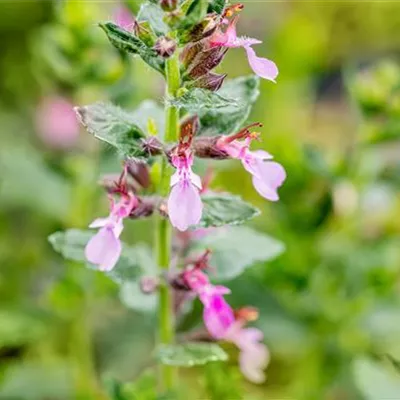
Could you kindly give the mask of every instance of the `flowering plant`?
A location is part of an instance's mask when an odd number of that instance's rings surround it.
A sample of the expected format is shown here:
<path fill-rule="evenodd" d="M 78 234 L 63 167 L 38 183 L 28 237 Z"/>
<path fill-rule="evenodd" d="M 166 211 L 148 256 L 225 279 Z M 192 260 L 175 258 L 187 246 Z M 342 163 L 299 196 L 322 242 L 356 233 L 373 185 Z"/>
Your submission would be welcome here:
<path fill-rule="evenodd" d="M 160 362 L 159 385 L 160 393 L 171 392 L 176 386 L 175 368 L 226 360 L 229 356 L 217 343 L 230 342 L 238 348 L 241 371 L 248 380 L 257 383 L 264 381 L 264 370 L 269 360 L 269 353 L 263 341 L 263 331 L 246 325 L 256 319 L 257 311 L 248 306 L 235 311 L 225 298 L 231 290 L 217 282 L 234 278 L 255 261 L 267 261 L 280 254 L 284 247 L 277 241 L 252 229 L 237 226 L 258 215 L 259 211 L 239 197 L 226 193 L 214 193 L 209 188 L 209 179 L 203 179 L 194 172 L 196 159 L 215 160 L 239 159 L 246 171 L 250 173 L 255 190 L 267 200 L 277 201 L 279 188 L 286 178 L 285 169 L 264 150 L 250 150 L 250 144 L 260 136 L 252 129 L 261 127 L 260 122 L 245 125 L 252 106 L 257 97 L 259 77 L 275 82 L 279 70 L 272 61 L 257 56 L 252 46 L 261 42 L 256 39 L 237 36 L 236 27 L 243 4 L 228 5 L 222 0 L 163 0 L 143 2 L 138 16 L 129 23 L 119 17 L 113 22 L 99 23 L 112 44 L 119 50 L 137 56 L 166 79 L 164 110 L 154 102 L 146 101 L 134 112 L 125 111 L 113 104 L 99 103 L 75 108 L 79 121 L 98 139 L 116 148 L 122 159 L 122 172 L 115 178 L 102 179 L 110 201 L 109 217 L 95 219 L 88 227 L 98 228 L 98 232 L 74 230 L 52 234 L 50 240 L 55 249 L 68 258 L 87 262 L 90 267 L 102 271 L 121 285 L 121 299 L 131 307 L 141 307 L 130 297 L 129 303 L 124 298 L 135 283 L 144 295 L 157 298 L 159 323 L 156 359 Z M 155 259 L 146 248 L 146 257 L 138 256 L 139 248 L 121 242 L 124 221 L 153 216 L 156 222 Z M 250 66 L 256 75 L 225 81 L 226 75 L 215 72 L 229 48 L 244 47 Z M 205 330 L 194 330 L 178 340 L 176 336 L 177 320 L 185 313 L 185 306 L 197 297 L 202 304 Z"/>

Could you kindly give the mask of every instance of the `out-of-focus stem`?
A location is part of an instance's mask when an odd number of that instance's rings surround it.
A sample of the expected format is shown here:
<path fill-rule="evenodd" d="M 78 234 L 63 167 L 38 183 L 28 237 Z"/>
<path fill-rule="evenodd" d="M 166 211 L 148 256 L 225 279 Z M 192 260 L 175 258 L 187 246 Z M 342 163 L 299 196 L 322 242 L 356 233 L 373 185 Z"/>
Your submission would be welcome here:
<path fill-rule="evenodd" d="M 174 343 L 174 320 L 172 294 L 170 289 L 167 284 L 160 286 L 158 316 L 159 314 L 159 343 L 162 345 Z M 157 223 L 157 259 L 159 267 L 166 272 L 169 268 L 170 262 L 171 236 L 171 228 L 168 220 L 159 216 Z M 180 76 L 179 61 L 176 54 L 166 60 L 166 91 L 167 97 L 175 97 L 180 86 Z M 179 131 L 179 111 L 177 107 L 167 104 L 165 111 L 166 124 L 164 142 L 174 142 L 177 140 Z M 175 371 L 173 367 L 165 365 L 160 365 L 160 389 L 162 392 L 172 390 L 175 383 Z M 161 178 L 159 190 L 160 195 L 164 197 L 168 195 L 171 170 L 166 159 L 163 157 L 161 168 Z"/>

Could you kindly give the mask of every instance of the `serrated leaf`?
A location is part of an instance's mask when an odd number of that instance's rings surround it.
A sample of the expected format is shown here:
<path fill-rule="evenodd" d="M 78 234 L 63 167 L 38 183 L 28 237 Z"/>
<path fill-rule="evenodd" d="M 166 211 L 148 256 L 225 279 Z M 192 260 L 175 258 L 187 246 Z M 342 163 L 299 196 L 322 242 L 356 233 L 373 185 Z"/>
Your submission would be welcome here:
<path fill-rule="evenodd" d="M 161 140 L 164 136 L 165 126 L 165 120 L 164 111 L 162 107 L 152 100 L 145 100 L 133 111 L 132 116 L 136 123 L 142 131 L 147 132 L 148 130 L 149 121 L 154 124 L 158 132 L 158 136 Z"/>
<path fill-rule="evenodd" d="M 158 350 L 157 357 L 160 361 L 162 363 L 167 365 L 183 367 L 191 367 L 199 365 L 203 365 L 209 362 L 222 361 L 226 361 L 228 357 L 224 350 L 216 344 L 212 343 L 199 343 L 194 342 L 178 345 L 169 345 L 161 346 Z"/>
<path fill-rule="evenodd" d="M 208 111 L 214 109 L 224 109 L 227 107 L 231 107 L 232 109 L 241 107 L 235 99 L 231 98 L 225 97 L 219 94 L 206 89 L 198 88 L 191 88 L 186 91 L 182 96 L 169 100 L 170 103 L 178 107 L 183 108 L 190 112 L 194 112 L 199 113 Z"/>
<path fill-rule="evenodd" d="M 367 359 L 356 359 L 353 365 L 353 371 L 355 382 L 358 388 L 367 400 L 395 399 L 399 398 L 400 390 L 400 378 L 393 373 L 393 375 L 390 370 L 385 368 L 384 364 L 380 364 Z"/>
<path fill-rule="evenodd" d="M 151 27 L 155 33 L 159 36 L 164 35 L 168 33 L 169 29 L 167 25 L 163 20 L 164 13 L 161 8 L 158 4 L 150 3 L 151 2 L 146 2 L 141 5 L 137 18 L 138 22 L 144 21 L 148 21 Z"/>
<path fill-rule="evenodd" d="M 215 270 L 215 278 L 219 280 L 227 280 L 232 279 L 240 275 L 247 268 L 258 262 L 265 261 L 269 261 L 280 255 L 284 250 L 284 245 L 279 241 L 263 233 L 259 232 L 247 227 L 229 227 L 212 230 L 195 243 L 192 249 L 197 251 L 208 247 L 212 252 L 211 264 Z"/>
<path fill-rule="evenodd" d="M 142 158 L 147 156 L 143 150 L 141 140 L 145 135 L 134 116 L 111 104 L 98 102 L 92 105 L 84 106 L 75 108 L 78 117 L 80 121 L 87 130 L 97 138 L 117 148 L 120 153 L 126 157 Z"/>
<path fill-rule="evenodd" d="M 135 246 L 130 246 L 122 242 L 122 250 L 121 257 L 112 271 L 105 272 L 106 275 L 119 284 L 129 281 L 136 281 L 143 271 L 142 270 L 149 266 L 147 262 L 149 253 L 151 254 L 150 248 L 143 244 L 139 244 Z M 86 245 L 90 239 L 97 231 L 72 229 L 62 232 L 55 232 L 47 238 L 55 250 L 59 253 L 66 259 L 85 263 L 89 269 L 97 269 L 94 265 L 88 263 L 85 257 L 84 250 Z"/>
<path fill-rule="evenodd" d="M 202 196 L 202 201 L 204 206 L 203 210 L 202 219 L 199 225 L 202 227 L 218 227 L 226 225 L 238 225 L 260 214 L 259 210 L 250 204 L 242 200 L 239 196 L 235 196 L 227 193 L 216 193 L 214 194 L 209 194 Z"/>
<path fill-rule="evenodd" d="M 221 134 L 228 134 L 238 131 L 246 121 L 250 113 L 252 106 L 258 97 L 259 93 L 259 78 L 256 76 L 249 76 L 245 77 L 241 77 L 231 80 L 225 81 L 218 93 L 221 96 L 234 101 L 219 108 L 211 107 L 208 109 L 199 111 L 193 110 L 200 116 L 201 127 L 198 134 L 211 136 Z"/>
<path fill-rule="evenodd" d="M 214 12 L 220 15 L 221 15 L 225 7 L 226 1 L 227 0 L 210 0 L 208 8 L 208 12 L 210 13 Z"/>
<path fill-rule="evenodd" d="M 120 50 L 133 54 L 137 54 L 150 66 L 164 75 L 165 63 L 163 58 L 157 55 L 157 53 L 153 49 L 149 47 L 139 38 L 115 24 L 111 22 L 107 22 L 98 24 L 105 32 L 108 38 L 113 45 Z"/>

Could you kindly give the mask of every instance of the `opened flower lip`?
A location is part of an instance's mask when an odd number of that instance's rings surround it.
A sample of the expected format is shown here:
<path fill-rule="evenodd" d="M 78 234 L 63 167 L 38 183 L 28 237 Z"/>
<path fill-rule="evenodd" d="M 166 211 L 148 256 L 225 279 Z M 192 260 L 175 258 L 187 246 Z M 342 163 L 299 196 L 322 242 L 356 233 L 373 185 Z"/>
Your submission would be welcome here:
<path fill-rule="evenodd" d="M 253 186 L 260 195 L 268 200 L 273 201 L 279 200 L 279 196 L 277 190 L 282 185 L 286 178 L 286 172 L 282 165 L 272 160 L 273 156 L 269 153 L 263 150 L 250 151 L 249 147 L 251 143 L 257 136 L 249 132 L 247 127 L 234 136 L 221 136 L 218 140 L 216 145 L 221 150 L 225 152 L 231 157 L 241 160 L 243 166 L 252 176 Z"/>
<path fill-rule="evenodd" d="M 262 78 L 275 82 L 275 80 L 279 72 L 276 65 L 273 61 L 257 56 L 252 46 L 263 42 L 255 38 L 241 37 L 237 37 L 236 26 L 239 17 L 236 16 L 230 20 L 223 20 L 218 30 L 211 36 L 210 41 L 211 47 L 221 46 L 231 48 L 236 48 L 241 47 L 245 49 L 250 66 L 255 74 Z M 221 30 L 221 26 L 228 25 L 225 30 Z"/>
<path fill-rule="evenodd" d="M 128 217 L 133 209 L 137 206 L 138 201 L 134 195 L 127 194 L 121 196 L 121 198 L 116 204 L 112 197 L 110 197 L 110 213 L 108 217 L 95 219 L 89 226 L 91 228 L 99 228 L 99 231 L 90 239 L 85 248 L 85 256 L 88 261 L 96 266 L 100 271 L 108 271 L 112 270 L 118 261 L 122 250 L 122 246 L 119 238 L 123 229 L 123 219 Z"/>
<path fill-rule="evenodd" d="M 202 186 L 200 177 L 194 173 L 191 168 L 193 163 L 193 157 L 189 152 L 184 152 L 183 154 L 172 156 L 172 163 L 178 170 L 171 176 L 170 184 L 172 188 L 169 196 L 167 205 L 168 209 L 168 214 L 171 222 L 174 227 L 181 231 L 186 231 L 191 225 L 195 225 L 199 223 L 201 219 L 203 207 L 200 195 L 200 191 Z"/>

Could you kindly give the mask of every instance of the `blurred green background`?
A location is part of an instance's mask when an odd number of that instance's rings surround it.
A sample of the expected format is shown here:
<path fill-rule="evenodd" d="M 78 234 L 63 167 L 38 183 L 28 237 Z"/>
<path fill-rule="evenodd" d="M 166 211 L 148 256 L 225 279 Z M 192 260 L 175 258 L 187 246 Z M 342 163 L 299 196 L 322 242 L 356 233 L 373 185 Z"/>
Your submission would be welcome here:
<path fill-rule="evenodd" d="M 271 399 L 319 400 L 400 399 L 399 367 L 400 351 L 400 77 L 400 2 L 246 1 L 238 31 L 264 40 L 256 52 L 277 62 L 280 72 L 277 85 L 263 80 L 260 97 L 250 118 L 264 123 L 261 146 L 271 152 L 289 173 L 278 203 L 268 203 L 257 195 L 246 172 L 236 162 L 212 165 L 216 170 L 215 188 L 231 190 L 261 208 L 263 214 L 253 222 L 254 227 L 286 243 L 286 252 L 271 263 L 255 265 L 242 276 L 229 284 L 233 292 L 229 299 L 234 306 L 253 305 L 260 309 L 259 325 L 272 356 L 265 385 L 253 386 L 242 381 L 235 362 L 181 372 L 183 398 L 196 400 Z M 95 22 L 113 17 L 118 1 L 0 1 L 0 300 L 0 400 L 108 399 L 102 385 L 112 380 L 133 381 L 147 368 L 154 339 L 154 317 L 135 310 L 126 310 L 120 302 L 116 285 L 104 276 L 64 260 L 51 249 L 46 237 L 56 230 L 86 226 L 96 216 L 107 214 L 107 202 L 97 183 L 100 174 L 118 172 L 120 165 L 112 150 L 101 146 L 82 129 L 78 136 L 72 120 L 55 113 L 55 123 L 48 127 L 42 117 L 52 110 L 51 103 L 81 105 L 104 99 L 132 109 L 147 97 L 162 101 L 163 85 L 158 75 L 138 60 L 122 56 L 109 43 Z M 243 50 L 230 50 L 221 68 L 232 77 L 250 73 Z M 123 235 L 126 242 L 151 242 L 154 228 L 150 221 L 130 223 Z M 199 318 L 195 311 L 182 325 L 193 326 Z M 140 4 L 133 1 L 125 3 L 134 12 Z M 151 393 L 133 399 L 153 399 Z"/>

